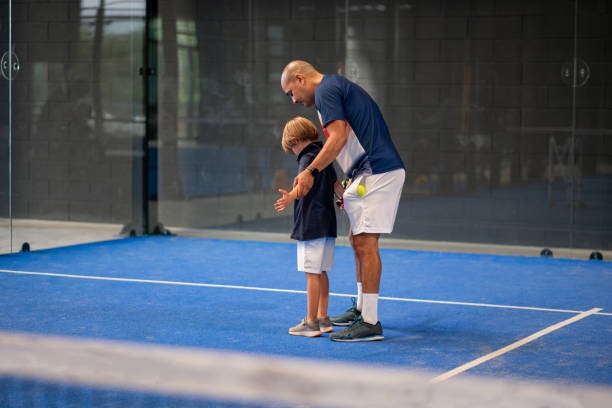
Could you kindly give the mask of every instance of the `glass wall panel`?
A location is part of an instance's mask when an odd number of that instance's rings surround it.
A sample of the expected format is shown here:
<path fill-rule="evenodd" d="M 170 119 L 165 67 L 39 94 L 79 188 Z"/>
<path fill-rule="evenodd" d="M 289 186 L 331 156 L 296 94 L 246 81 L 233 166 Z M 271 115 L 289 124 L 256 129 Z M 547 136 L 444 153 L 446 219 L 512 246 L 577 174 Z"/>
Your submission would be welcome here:
<path fill-rule="evenodd" d="M 279 86 L 281 69 L 292 59 L 308 59 L 323 73 L 339 73 L 360 84 L 373 95 L 382 109 L 408 170 L 395 230 L 391 237 L 412 240 L 612 250 L 611 145 L 609 24 L 611 11 L 608 2 L 579 1 L 554 4 L 542 1 L 438 2 L 394 0 L 384 1 L 253 1 L 231 0 L 216 4 L 187 0 L 161 1 L 159 5 L 158 49 L 158 186 L 159 221 L 170 228 L 289 233 L 292 223 L 292 213 L 276 214 L 272 208 L 279 187 L 289 187 L 295 174 L 295 158 L 282 152 L 280 139 L 284 122 L 298 114 L 318 122 L 314 109 L 291 105 Z M 340 213 L 341 231 L 347 232 L 346 218 Z"/>
<path fill-rule="evenodd" d="M 0 77 L 0 126 L 2 253 L 20 250 L 26 241 L 34 248 L 116 237 L 120 232 L 138 234 L 178 230 L 268 232 L 289 235 L 292 213 L 276 214 L 273 209 L 279 187 L 289 187 L 295 174 L 295 159 L 280 149 L 280 137 L 285 121 L 299 114 L 318 122 L 314 109 L 291 105 L 279 88 L 280 70 L 292 59 L 307 59 L 324 73 L 339 73 L 359 83 L 374 96 L 382 109 L 407 168 L 407 179 L 393 237 L 411 240 L 520 245 L 609 250 L 612 246 L 612 175 L 609 3 L 581 0 L 552 5 L 548 2 L 508 1 L 470 3 L 344 0 L 307 2 L 230 0 L 217 4 L 187 0 L 136 1 L 70 0 L 59 3 L 13 0 L 0 5 L 1 51 L 21 68 L 10 82 Z M 346 216 L 339 214 L 341 232 L 348 231 Z M 150 37 L 144 37 L 147 7 Z"/>
<path fill-rule="evenodd" d="M 142 66 L 145 14 L 145 0 L 68 0 L 60 2 L 42 2 L 27 0 L 13 0 L 14 49 L 20 60 L 21 70 L 13 82 L 12 117 L 12 180 L 13 251 L 18 250 L 27 242 L 34 249 L 117 237 L 125 226 L 126 231 L 136 231 L 141 224 L 142 192 L 142 151 L 144 128 L 142 79 L 138 70 Z"/>

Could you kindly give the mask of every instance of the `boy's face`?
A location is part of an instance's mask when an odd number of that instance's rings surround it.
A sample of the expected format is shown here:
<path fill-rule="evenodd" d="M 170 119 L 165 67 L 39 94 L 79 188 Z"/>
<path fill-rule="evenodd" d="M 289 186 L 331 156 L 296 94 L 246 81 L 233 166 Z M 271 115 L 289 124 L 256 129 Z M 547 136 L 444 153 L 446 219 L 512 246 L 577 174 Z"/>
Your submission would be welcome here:
<path fill-rule="evenodd" d="M 298 156 L 303 149 L 312 142 L 308 141 L 301 141 L 292 146 L 292 150 L 294 155 Z"/>

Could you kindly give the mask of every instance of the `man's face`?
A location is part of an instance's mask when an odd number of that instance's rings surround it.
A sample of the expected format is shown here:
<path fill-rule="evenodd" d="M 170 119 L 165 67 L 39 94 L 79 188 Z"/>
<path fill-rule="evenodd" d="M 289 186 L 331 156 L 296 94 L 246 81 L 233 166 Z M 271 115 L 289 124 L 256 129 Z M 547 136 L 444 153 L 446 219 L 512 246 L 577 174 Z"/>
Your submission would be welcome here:
<path fill-rule="evenodd" d="M 306 107 L 312 106 L 314 103 L 314 92 L 312 92 L 308 86 L 308 81 L 304 76 L 300 74 L 296 74 L 293 78 L 287 78 L 281 85 L 283 91 L 287 96 L 291 98 L 292 102 L 297 104 L 301 104 Z"/>

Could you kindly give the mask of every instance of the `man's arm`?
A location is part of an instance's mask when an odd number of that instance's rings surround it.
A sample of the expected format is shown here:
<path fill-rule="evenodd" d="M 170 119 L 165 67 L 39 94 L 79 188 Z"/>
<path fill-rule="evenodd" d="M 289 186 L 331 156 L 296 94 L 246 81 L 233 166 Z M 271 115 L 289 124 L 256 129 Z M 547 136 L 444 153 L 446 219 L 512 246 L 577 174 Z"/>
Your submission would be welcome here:
<path fill-rule="evenodd" d="M 320 171 L 333 162 L 347 142 L 346 122 L 342 120 L 336 120 L 329 123 L 326 127 L 328 137 L 322 149 L 309 166 Z M 306 195 L 312 187 L 314 182 L 314 178 L 310 170 L 306 169 L 296 176 L 294 180 L 294 189 L 297 193 L 297 197 L 300 198 Z"/>

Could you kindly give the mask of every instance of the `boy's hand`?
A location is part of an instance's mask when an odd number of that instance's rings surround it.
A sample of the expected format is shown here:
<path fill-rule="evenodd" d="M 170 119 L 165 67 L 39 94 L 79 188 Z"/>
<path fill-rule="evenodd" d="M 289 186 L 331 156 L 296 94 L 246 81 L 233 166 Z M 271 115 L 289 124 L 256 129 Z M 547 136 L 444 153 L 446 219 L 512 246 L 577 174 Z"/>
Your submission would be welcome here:
<path fill-rule="evenodd" d="M 287 208 L 290 203 L 294 200 L 293 195 L 294 195 L 293 191 L 290 193 L 283 189 L 279 189 L 278 191 L 282 194 L 282 197 L 277 200 L 274 205 L 274 207 L 277 212 L 281 212 Z"/>
<path fill-rule="evenodd" d="M 337 179 L 334 185 L 334 191 L 338 198 L 342 198 L 344 193 L 344 192 L 350 183 L 350 179 L 345 179 L 341 181 Z"/>
<path fill-rule="evenodd" d="M 341 181 L 337 180 L 336 181 L 334 185 L 334 192 L 337 198 L 336 202 L 336 206 L 342 210 L 344 209 L 344 207 L 343 196 L 344 192 L 350 183 L 350 179 L 345 179 Z"/>

